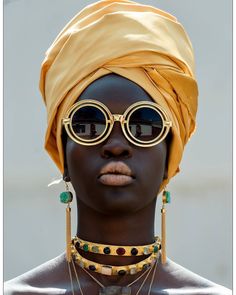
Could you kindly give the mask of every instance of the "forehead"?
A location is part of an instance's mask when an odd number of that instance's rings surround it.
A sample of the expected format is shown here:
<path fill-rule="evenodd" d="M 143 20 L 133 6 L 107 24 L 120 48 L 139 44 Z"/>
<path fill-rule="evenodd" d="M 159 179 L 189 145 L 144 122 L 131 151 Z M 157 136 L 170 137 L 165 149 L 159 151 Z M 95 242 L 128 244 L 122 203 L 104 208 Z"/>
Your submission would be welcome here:
<path fill-rule="evenodd" d="M 115 74 L 110 74 L 100 78 L 96 80 L 87 87 L 80 96 L 78 100 L 91 99 L 97 100 L 103 103 L 109 108 L 111 112 L 116 113 L 123 113 L 127 108 L 129 106 L 135 102 L 140 101 L 152 101 L 151 97 L 145 90 L 135 83 L 126 78 L 120 76 Z"/>

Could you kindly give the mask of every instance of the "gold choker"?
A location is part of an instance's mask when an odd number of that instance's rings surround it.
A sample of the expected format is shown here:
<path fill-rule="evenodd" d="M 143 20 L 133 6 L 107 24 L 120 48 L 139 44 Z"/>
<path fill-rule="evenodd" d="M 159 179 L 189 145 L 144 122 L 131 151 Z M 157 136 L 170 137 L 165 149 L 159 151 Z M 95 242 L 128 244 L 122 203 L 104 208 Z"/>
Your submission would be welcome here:
<path fill-rule="evenodd" d="M 116 256 L 135 256 L 148 255 L 153 253 L 157 253 L 161 248 L 161 242 L 159 237 L 155 237 L 155 239 L 154 243 L 146 245 L 136 246 L 123 246 L 111 245 L 95 243 L 86 241 L 76 236 L 72 239 L 72 243 L 75 247 L 77 251 L 80 249 L 86 252 L 90 252 L 98 254 L 102 254 Z"/>

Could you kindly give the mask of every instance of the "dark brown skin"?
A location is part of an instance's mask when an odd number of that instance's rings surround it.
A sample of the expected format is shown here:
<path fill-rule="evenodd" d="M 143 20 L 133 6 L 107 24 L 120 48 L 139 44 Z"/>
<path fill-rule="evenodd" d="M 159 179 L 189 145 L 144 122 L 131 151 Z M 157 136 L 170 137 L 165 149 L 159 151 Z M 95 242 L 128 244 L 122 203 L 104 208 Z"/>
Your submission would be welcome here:
<path fill-rule="evenodd" d="M 66 147 L 66 162 L 65 177 L 69 177 L 76 193 L 78 208 L 78 228 L 77 233 L 81 238 L 102 243 L 128 244 L 147 244 L 153 242 L 154 232 L 154 220 L 156 199 L 160 185 L 164 177 L 166 163 L 167 147 L 165 141 L 153 147 L 145 148 L 136 146 L 129 142 L 124 136 L 121 129 L 120 124 L 116 122 L 112 132 L 106 141 L 98 145 L 88 147 L 76 143 L 69 138 Z M 95 98 L 106 105 L 112 113 L 118 113 L 122 114 L 132 103 L 143 100 L 152 101 L 146 92 L 135 84 L 121 77 L 109 75 L 102 78 L 91 84 L 83 93 L 79 99 L 84 99 Z M 100 171 L 103 166 L 112 161 L 123 161 L 130 167 L 135 177 L 134 181 L 131 185 L 117 187 L 104 185 L 99 182 L 98 178 Z M 141 231 L 143 235 L 137 235 L 137 228 Z M 115 86 L 117 90 L 114 92 Z"/>
<path fill-rule="evenodd" d="M 129 245 L 139 245 L 152 243 L 154 239 L 154 221 L 156 200 L 160 185 L 164 177 L 166 164 L 167 148 L 165 141 L 153 147 L 145 148 L 136 146 L 129 142 L 123 135 L 120 124 L 117 121 L 112 132 L 107 140 L 98 145 L 89 147 L 77 144 L 73 140 L 68 139 L 66 147 L 66 162 L 65 177 L 70 180 L 76 192 L 78 208 L 78 226 L 77 235 L 85 240 L 106 244 Z M 91 84 L 80 96 L 80 100 L 93 98 L 105 104 L 110 110 L 113 113 L 123 114 L 128 107 L 135 102 L 144 100 L 152 101 L 149 95 L 141 88 L 134 83 L 116 75 L 110 75 L 102 78 Z M 103 166 L 112 161 L 123 161 L 130 167 L 135 177 L 134 183 L 124 186 L 117 187 L 104 185 L 99 182 L 98 178 L 100 171 Z M 91 258 L 99 263 L 114 264 L 132 264 L 139 261 L 141 257 L 125 257 L 93 255 L 86 253 L 87 259 Z M 124 285 L 128 284 L 133 278 L 133 276 L 126 276 L 121 279 Z M 105 285 L 109 285 L 114 281 L 112 277 L 106 277 Z"/>
<path fill-rule="evenodd" d="M 119 123 L 115 123 L 114 128 L 108 139 L 99 145 L 88 147 L 77 144 L 68 138 L 65 150 L 65 166 L 64 179 L 71 182 L 75 190 L 78 209 L 78 220 L 77 235 L 86 240 L 106 244 L 129 245 L 139 245 L 152 243 L 154 239 L 154 221 L 156 200 L 160 185 L 165 177 L 168 149 L 166 140 L 153 147 L 147 148 L 138 147 L 129 142 L 124 136 Z M 6 284 L 5 294 L 72 294 L 66 261 L 64 254 L 51 261 L 11 281 Z M 163 266 L 159 261 L 151 294 L 232 294 L 229 290 L 202 278 L 194 274 L 171 261 L 167 259 L 167 263 Z M 125 78 L 113 74 L 102 77 L 91 84 L 81 95 L 79 99 L 95 99 L 105 104 L 112 113 L 122 114 L 128 106 L 137 101 L 144 100 L 151 101 L 150 96 L 139 86 Z M 119 161 L 126 163 L 131 169 L 135 176 L 133 183 L 120 187 L 114 187 L 101 184 L 97 179 L 101 168 L 110 161 Z M 80 252 L 87 258 L 100 263 L 121 265 L 139 262 L 140 257 L 114 257 Z M 115 285 L 126 286 L 141 274 L 127 275 L 122 277 L 101 275 L 96 273 L 92 273 L 104 286 Z M 98 294 L 99 286 L 80 268 L 76 266 L 84 294 Z M 151 279 L 151 274 L 140 294 L 147 294 Z M 141 284 L 142 279 L 132 286 L 132 294 L 136 293 Z M 76 295 L 80 293 L 75 279 L 73 287 L 77 290 Z M 52 290 L 42 288 L 58 288 Z M 21 293 L 18 288 L 22 288 Z"/>

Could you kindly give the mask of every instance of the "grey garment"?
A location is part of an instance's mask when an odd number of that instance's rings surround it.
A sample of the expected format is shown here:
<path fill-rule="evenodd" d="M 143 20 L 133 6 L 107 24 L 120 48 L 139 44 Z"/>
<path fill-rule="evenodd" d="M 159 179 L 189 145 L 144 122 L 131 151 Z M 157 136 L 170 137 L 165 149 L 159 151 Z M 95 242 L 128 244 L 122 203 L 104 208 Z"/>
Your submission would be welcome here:
<path fill-rule="evenodd" d="M 113 286 L 110 286 L 106 287 L 102 288 L 102 289 L 99 293 L 99 295 L 131 295 L 131 288 L 129 287 Z"/>

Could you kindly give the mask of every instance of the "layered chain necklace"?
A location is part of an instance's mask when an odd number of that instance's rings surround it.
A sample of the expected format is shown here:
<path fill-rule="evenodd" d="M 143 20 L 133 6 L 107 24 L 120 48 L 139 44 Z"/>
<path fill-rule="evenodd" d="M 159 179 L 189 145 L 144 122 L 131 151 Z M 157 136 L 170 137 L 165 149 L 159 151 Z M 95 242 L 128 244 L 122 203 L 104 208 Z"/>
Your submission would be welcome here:
<path fill-rule="evenodd" d="M 142 246 L 123 246 L 107 245 L 88 242 L 76 237 L 72 240 L 71 247 L 72 258 L 70 262 L 68 260 L 68 268 L 71 286 L 72 294 L 75 295 L 75 290 L 73 277 L 74 277 L 80 293 L 80 295 L 84 295 L 78 273 L 77 273 L 75 264 L 79 265 L 82 269 L 95 283 L 101 287 L 98 295 L 131 295 L 132 291 L 131 287 L 140 280 L 143 279 L 137 291 L 132 295 L 139 295 L 152 272 L 151 279 L 148 288 L 148 295 L 150 295 L 155 277 L 161 246 L 159 237 L 155 237 L 155 242 L 151 244 Z M 115 256 L 135 256 L 146 255 L 146 258 L 135 264 L 119 266 L 100 264 L 85 258 L 79 252 L 79 248 L 86 252 L 89 252 Z M 114 275 L 123 276 L 129 274 L 133 275 L 143 271 L 138 277 L 126 286 L 118 286 L 114 285 L 110 286 L 105 286 L 89 272 L 93 271 L 107 276 Z"/>
<path fill-rule="evenodd" d="M 149 286 L 147 295 L 151 294 L 153 284 L 156 272 L 157 267 L 157 263 L 156 261 L 155 265 L 148 269 L 144 272 L 137 278 L 125 287 L 119 286 L 108 286 L 106 287 L 91 274 L 85 269 L 83 269 L 85 273 L 91 277 L 91 279 L 95 281 L 101 288 L 101 289 L 98 294 L 101 295 L 132 295 L 132 291 L 131 286 L 138 282 L 142 278 L 144 278 L 141 284 L 136 293 L 133 294 L 137 295 L 140 294 L 141 291 L 149 277 L 152 271 L 153 271 L 151 279 Z M 70 262 L 68 262 L 68 267 L 70 279 L 72 294 L 75 295 L 75 291 L 72 272 L 75 272 L 74 273 L 79 290 L 81 295 L 85 295 L 85 294 L 82 289 L 78 274 L 77 273 L 74 261 L 73 260 Z"/>

